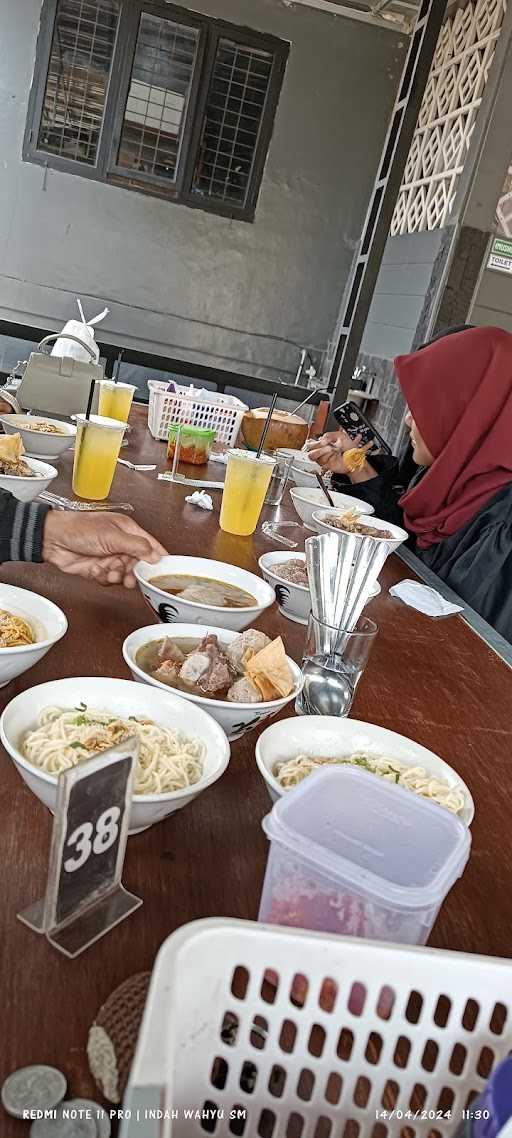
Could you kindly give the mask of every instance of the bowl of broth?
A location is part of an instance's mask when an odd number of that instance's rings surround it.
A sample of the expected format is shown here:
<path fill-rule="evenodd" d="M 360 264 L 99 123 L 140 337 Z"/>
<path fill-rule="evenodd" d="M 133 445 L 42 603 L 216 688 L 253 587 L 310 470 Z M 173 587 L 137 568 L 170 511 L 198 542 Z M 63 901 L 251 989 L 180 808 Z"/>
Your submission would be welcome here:
<path fill-rule="evenodd" d="M 255 624 L 262 612 L 275 602 L 274 588 L 259 577 L 234 565 L 199 557 L 166 556 L 154 565 L 144 562 L 137 563 L 134 572 L 140 589 L 145 600 L 163 623 L 197 624 L 214 626 L 239 632 Z"/>
<path fill-rule="evenodd" d="M 294 689 L 281 698 L 248 702 L 243 698 L 233 698 L 239 689 L 234 687 L 243 677 L 243 666 L 237 663 L 236 647 L 241 638 L 239 634 L 231 630 L 207 625 L 174 624 L 166 633 L 158 624 L 136 630 L 127 637 L 123 646 L 123 656 L 135 680 L 175 693 L 200 706 L 216 720 L 231 741 L 267 720 L 296 698 L 302 687 L 301 671 L 297 664 L 287 656 L 286 660 L 291 673 Z M 193 670 L 193 662 L 203 654 L 202 646 L 207 639 L 213 646 L 213 658 L 210 662 L 210 675 L 218 677 L 215 683 L 204 683 L 204 671 L 201 678 Z M 180 673 L 184 659 L 188 661 L 190 667 L 186 678 L 182 679 Z M 243 642 L 237 659 L 241 659 L 245 646 Z M 179 658 L 176 667 L 172 667 L 174 656 Z M 240 696 L 248 695 L 243 684 Z"/>

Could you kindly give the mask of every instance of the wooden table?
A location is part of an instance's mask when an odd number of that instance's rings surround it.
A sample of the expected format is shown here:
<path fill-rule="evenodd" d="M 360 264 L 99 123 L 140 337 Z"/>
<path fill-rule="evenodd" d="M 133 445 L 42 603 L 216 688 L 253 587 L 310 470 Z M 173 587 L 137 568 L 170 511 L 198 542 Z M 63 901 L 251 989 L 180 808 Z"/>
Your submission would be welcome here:
<path fill-rule="evenodd" d="M 3 1074 L 28 1063 L 54 1063 L 67 1074 L 72 1095 L 95 1095 L 85 1056 L 88 1029 L 99 1006 L 116 986 L 135 972 L 151 969 L 158 946 L 178 925 L 211 915 L 256 919 L 267 851 L 260 821 L 269 808 L 269 798 L 254 761 L 255 731 L 233 744 L 231 763 L 224 777 L 188 808 L 129 841 L 124 874 L 125 885 L 144 899 L 143 908 L 76 960 L 67 960 L 15 919 L 17 913 L 44 891 L 51 825 L 50 815 L 19 778 L 9 758 L 3 752 L 0 807 L 3 856 L 3 891 L 0 938 L 4 997 L 2 1033 Z M 382 592 L 368 610 L 381 628 L 367 670 L 358 688 L 352 715 L 404 733 L 446 758 L 469 784 L 476 805 L 471 862 L 445 902 L 430 940 L 439 947 L 510 956 L 512 920 L 512 859 L 508 794 L 511 762 L 510 670 L 459 617 L 435 622 L 388 596 L 388 586 L 412 573 L 394 555 L 381 573 Z M 36 590 L 63 607 L 69 619 L 69 633 L 37 666 L 2 691 L 1 707 L 27 686 L 69 675 L 129 676 L 120 651 L 125 635 L 151 620 L 138 592 L 98 588 L 44 566 L 5 564 L 0 579 Z M 254 538 L 238 538 L 222 533 L 218 526 L 219 494 L 214 492 L 215 511 L 212 515 L 184 503 L 185 490 L 118 466 L 111 499 L 133 501 L 136 518 L 173 552 L 206 555 L 257 571 L 257 557 L 273 547 L 258 531 Z M 165 466 L 165 445 L 154 442 L 145 428 L 145 409 L 134 409 L 130 447 L 123 456 Z M 275 607 L 259 623 L 265 631 L 283 635 L 290 655 L 300 661 L 305 629 L 282 618 Z M 62 458 L 57 488 L 70 495 L 71 457 Z M 28 1134 L 26 1124 L 4 1119 L 0 1132 L 14 1137 Z M 211 466 L 215 478 L 223 468 Z M 282 512 L 292 517 L 291 503 Z"/>

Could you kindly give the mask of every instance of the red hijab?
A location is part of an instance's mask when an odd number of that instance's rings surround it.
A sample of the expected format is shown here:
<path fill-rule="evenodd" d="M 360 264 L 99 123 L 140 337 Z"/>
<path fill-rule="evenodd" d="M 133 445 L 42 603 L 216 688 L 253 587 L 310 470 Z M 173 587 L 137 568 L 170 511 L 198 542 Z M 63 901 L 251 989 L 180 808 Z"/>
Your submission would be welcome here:
<path fill-rule="evenodd" d="M 406 529 L 416 535 L 418 547 L 424 549 L 443 540 L 463 528 L 501 488 L 512 481 L 512 335 L 496 327 L 479 327 L 465 330 L 438 340 L 419 352 L 398 357 L 395 361 L 396 374 L 412 416 L 425 443 L 435 459 L 418 484 L 400 498 Z"/>

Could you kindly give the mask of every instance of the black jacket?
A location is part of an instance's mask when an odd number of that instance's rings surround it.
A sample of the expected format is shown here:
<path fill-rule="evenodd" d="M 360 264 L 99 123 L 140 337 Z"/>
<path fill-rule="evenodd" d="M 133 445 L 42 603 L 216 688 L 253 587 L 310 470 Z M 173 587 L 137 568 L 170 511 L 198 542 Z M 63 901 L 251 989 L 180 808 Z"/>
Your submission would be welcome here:
<path fill-rule="evenodd" d="M 42 541 L 44 522 L 49 506 L 37 505 L 33 502 L 27 503 L 22 503 L 5 490 L 0 488 L 0 562 L 17 561 L 42 562 Z"/>
<path fill-rule="evenodd" d="M 407 544 L 421 560 L 506 639 L 512 643 L 512 482 L 503 488 L 458 532 L 425 550 L 418 549 L 412 534 Z M 339 490 L 359 498 L 373 505 L 376 516 L 403 527 L 403 513 L 398 503 L 403 488 L 396 485 L 398 470 L 395 460 L 387 458 L 376 459 L 372 456 L 372 463 L 378 471 L 378 477 L 354 486 L 344 476 L 334 476 L 333 483 Z M 424 471 L 420 469 L 413 482 L 419 481 Z"/>

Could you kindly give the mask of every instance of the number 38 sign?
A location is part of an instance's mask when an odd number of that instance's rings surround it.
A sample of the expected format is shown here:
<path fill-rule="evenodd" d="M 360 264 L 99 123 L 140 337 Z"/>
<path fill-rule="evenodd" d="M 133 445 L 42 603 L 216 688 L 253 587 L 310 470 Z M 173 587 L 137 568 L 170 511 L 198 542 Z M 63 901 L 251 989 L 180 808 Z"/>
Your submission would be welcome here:
<path fill-rule="evenodd" d="M 45 933 L 52 944 L 68 956 L 75 956 L 136 909 L 143 901 L 124 890 L 121 881 L 128 829 L 135 766 L 138 756 L 138 740 L 131 739 L 60 775 L 52 839 L 46 897 L 19 915 L 20 919 L 38 932 Z"/>

